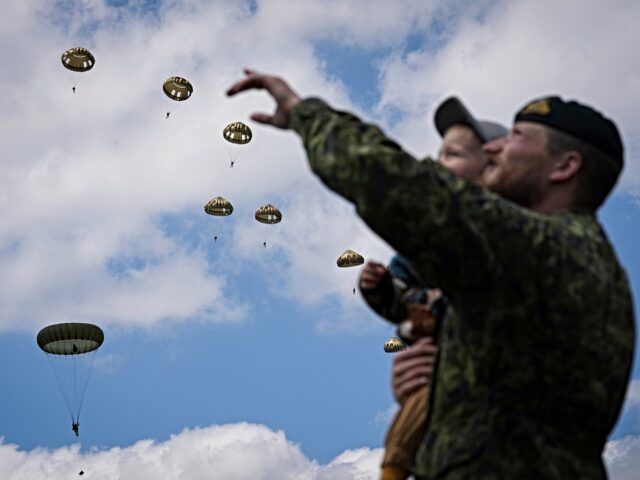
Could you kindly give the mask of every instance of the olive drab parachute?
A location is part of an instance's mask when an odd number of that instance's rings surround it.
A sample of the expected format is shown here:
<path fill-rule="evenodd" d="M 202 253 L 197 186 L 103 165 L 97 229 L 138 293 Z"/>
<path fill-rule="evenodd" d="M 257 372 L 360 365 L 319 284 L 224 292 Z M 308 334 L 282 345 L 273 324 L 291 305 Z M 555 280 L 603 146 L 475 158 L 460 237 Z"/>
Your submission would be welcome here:
<path fill-rule="evenodd" d="M 396 352 L 404 350 L 407 348 L 406 344 L 400 339 L 396 337 L 392 337 L 387 340 L 384 344 L 384 351 L 388 353 Z"/>
<path fill-rule="evenodd" d="M 191 83 L 183 77 L 173 76 L 165 80 L 162 87 L 163 91 L 167 97 L 174 101 L 181 102 L 187 100 L 193 94 L 193 87 Z M 168 103 L 165 98 L 166 110 L 167 110 L 165 119 L 168 119 L 171 113 Z"/>
<path fill-rule="evenodd" d="M 214 198 L 205 204 L 204 210 L 207 214 L 215 216 L 227 216 L 233 214 L 233 207 L 231 203 L 227 200 L 219 196 Z"/>
<path fill-rule="evenodd" d="M 91 70 L 95 63 L 95 58 L 86 48 L 77 47 L 64 51 L 61 57 L 62 63 L 67 69 L 77 72 L 85 72 Z"/>
<path fill-rule="evenodd" d="M 44 351 L 48 358 L 73 422 L 78 423 L 87 386 L 90 377 L 93 357 L 104 341 L 104 333 L 98 326 L 85 323 L 61 323 L 45 327 L 37 334 L 37 344 Z"/>
<path fill-rule="evenodd" d="M 282 218 L 282 213 L 275 207 L 270 204 L 266 204 L 258 208 L 255 213 L 255 219 L 259 222 L 266 224 L 276 224 L 280 222 Z"/>
<path fill-rule="evenodd" d="M 241 122 L 233 122 L 226 126 L 223 130 L 223 136 L 225 140 L 232 143 L 241 145 L 246 144 L 250 142 L 252 138 L 252 131 L 248 126 Z"/>
<path fill-rule="evenodd" d="M 343 268 L 356 266 L 360 265 L 364 263 L 364 257 L 354 251 L 350 250 L 347 250 L 338 257 L 337 262 L 337 266 Z"/>
<path fill-rule="evenodd" d="M 356 252 L 352 250 L 347 250 L 338 257 L 336 262 L 338 267 L 343 268 L 355 267 L 364 263 L 364 257 Z M 351 289 L 354 296 L 356 293 L 356 286 L 351 284 Z"/>
<path fill-rule="evenodd" d="M 271 225 L 279 223 L 282 219 L 282 213 L 277 208 L 270 204 L 266 204 L 258 208 L 255 212 L 255 219 L 259 222 L 265 224 Z M 265 238 L 262 243 L 265 248 L 267 247 L 267 242 Z"/>
<path fill-rule="evenodd" d="M 175 101 L 184 101 L 188 99 L 193 92 L 193 87 L 189 81 L 184 78 L 176 76 L 171 76 L 163 84 L 163 90 L 167 97 Z"/>

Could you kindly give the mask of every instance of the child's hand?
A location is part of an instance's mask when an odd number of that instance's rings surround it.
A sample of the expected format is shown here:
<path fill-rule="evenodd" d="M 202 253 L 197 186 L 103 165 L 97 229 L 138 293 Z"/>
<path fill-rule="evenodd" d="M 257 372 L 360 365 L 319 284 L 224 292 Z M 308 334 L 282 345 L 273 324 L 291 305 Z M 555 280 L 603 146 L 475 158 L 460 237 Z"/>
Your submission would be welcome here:
<path fill-rule="evenodd" d="M 387 269 L 382 264 L 372 261 L 367 261 L 360 275 L 360 290 L 374 290 L 378 288 L 383 279 L 388 273 Z"/>
<path fill-rule="evenodd" d="M 370 307 L 379 312 L 385 302 L 393 298 L 393 286 L 391 276 L 387 269 L 382 264 L 372 261 L 367 261 L 360 275 L 359 286 L 360 291 L 363 297 Z"/>

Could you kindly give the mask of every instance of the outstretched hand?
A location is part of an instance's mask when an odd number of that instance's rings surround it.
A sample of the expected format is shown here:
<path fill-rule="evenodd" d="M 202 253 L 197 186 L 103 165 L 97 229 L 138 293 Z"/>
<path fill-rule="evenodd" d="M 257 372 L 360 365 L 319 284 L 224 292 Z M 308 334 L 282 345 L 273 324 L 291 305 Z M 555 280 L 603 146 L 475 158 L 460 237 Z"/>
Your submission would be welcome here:
<path fill-rule="evenodd" d="M 289 128 L 290 120 L 290 113 L 294 106 L 300 101 L 300 97 L 295 93 L 283 79 L 272 75 L 262 74 L 250 69 L 244 69 L 245 78 L 234 83 L 226 92 L 228 96 L 232 96 L 243 91 L 254 89 L 265 89 L 272 96 L 276 103 L 276 109 L 273 115 L 262 113 L 253 113 L 250 118 L 259 123 L 268 124 L 280 128 L 285 129 Z"/>

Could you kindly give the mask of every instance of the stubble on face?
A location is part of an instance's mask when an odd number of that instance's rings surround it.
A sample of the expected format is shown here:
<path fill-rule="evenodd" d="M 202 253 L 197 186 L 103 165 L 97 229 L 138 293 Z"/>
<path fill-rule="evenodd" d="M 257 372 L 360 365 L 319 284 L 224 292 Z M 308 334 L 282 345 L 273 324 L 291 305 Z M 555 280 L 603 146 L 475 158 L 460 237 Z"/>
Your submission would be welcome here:
<path fill-rule="evenodd" d="M 544 179 L 546 175 L 549 157 L 547 150 L 547 135 L 546 128 L 539 124 L 531 122 L 517 122 L 506 137 L 486 144 L 484 150 L 488 159 L 486 165 L 481 174 L 481 184 L 487 188 L 523 206 L 531 207 L 537 202 L 544 191 Z"/>

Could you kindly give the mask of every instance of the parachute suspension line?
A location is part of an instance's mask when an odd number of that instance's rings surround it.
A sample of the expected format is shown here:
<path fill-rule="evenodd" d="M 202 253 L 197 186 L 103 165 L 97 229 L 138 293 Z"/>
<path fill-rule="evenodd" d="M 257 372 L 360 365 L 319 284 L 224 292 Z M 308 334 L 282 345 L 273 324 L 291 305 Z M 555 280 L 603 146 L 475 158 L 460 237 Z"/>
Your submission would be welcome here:
<path fill-rule="evenodd" d="M 62 394 L 63 399 L 68 410 L 71 420 L 74 421 L 74 416 L 71 405 L 70 399 L 68 399 L 64 389 L 65 381 L 61 378 L 65 376 L 65 369 L 61 367 L 61 375 L 57 375 L 53 365 L 52 356 L 51 354 L 47 353 L 46 356 L 52 372 L 55 378 L 60 390 Z"/>
<path fill-rule="evenodd" d="M 60 355 L 54 360 L 52 354 L 46 354 L 50 367 L 59 387 L 71 418 L 72 422 L 78 422 L 88 385 L 92 372 L 92 366 L 97 350 L 80 355 L 76 354 Z M 73 341 L 69 340 L 63 340 L 71 349 L 73 346 Z M 54 366 L 54 361 L 57 366 L 58 374 L 56 374 L 56 366 Z"/>
<path fill-rule="evenodd" d="M 230 166 L 232 167 L 235 163 L 239 155 L 240 151 L 233 152 L 230 148 L 228 152 L 229 154 Z"/>
<path fill-rule="evenodd" d="M 165 110 L 166 114 L 165 119 L 168 119 L 171 113 L 168 99 L 165 95 L 164 100 Z"/>
<path fill-rule="evenodd" d="M 76 423 L 78 420 L 80 411 L 79 410 L 79 405 L 81 401 L 78 396 L 79 392 L 78 391 L 78 362 L 73 360 L 73 384 L 74 398 L 78 403 L 74 405 L 76 413 Z M 74 352 L 77 352 L 77 348 L 74 343 L 73 348 Z"/>
<path fill-rule="evenodd" d="M 87 362 L 87 370 L 88 370 L 86 379 L 81 387 L 80 395 L 78 396 L 79 402 L 77 410 L 77 415 L 76 422 L 79 421 L 80 414 L 83 404 L 86 392 L 91 375 L 93 371 L 93 363 L 95 355 L 97 351 L 97 349 L 84 355 L 88 355 Z"/>

